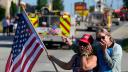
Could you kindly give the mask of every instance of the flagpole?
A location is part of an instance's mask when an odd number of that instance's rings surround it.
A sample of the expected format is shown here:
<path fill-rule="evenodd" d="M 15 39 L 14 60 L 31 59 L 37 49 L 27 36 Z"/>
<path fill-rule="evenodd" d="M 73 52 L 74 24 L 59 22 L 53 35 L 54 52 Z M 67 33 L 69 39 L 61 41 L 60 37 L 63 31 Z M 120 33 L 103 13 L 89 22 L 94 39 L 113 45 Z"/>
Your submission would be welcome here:
<path fill-rule="evenodd" d="M 27 16 L 27 20 L 29 21 L 28 25 L 29 25 L 31 29 L 32 27 L 32 32 L 33 32 L 39 37 L 37 37 L 39 40 L 41 44 L 43 44 L 45 51 L 47 56 L 48 56 L 48 52 L 46 46 L 45 47 L 44 43 L 42 43 L 40 36 L 38 35 L 36 31 L 32 25 L 32 24 L 28 18 L 28 16 L 24 8 L 25 7 L 21 7 L 25 13 L 25 16 Z M 51 61 L 56 71 L 57 72 L 59 72 L 54 62 L 52 61 Z"/>

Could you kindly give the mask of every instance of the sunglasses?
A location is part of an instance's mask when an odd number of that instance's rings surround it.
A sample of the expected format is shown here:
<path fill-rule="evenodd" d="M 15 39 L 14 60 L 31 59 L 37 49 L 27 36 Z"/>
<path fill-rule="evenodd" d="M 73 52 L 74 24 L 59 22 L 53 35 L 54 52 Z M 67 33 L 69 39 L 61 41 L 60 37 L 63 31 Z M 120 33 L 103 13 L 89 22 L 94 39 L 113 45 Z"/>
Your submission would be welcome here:
<path fill-rule="evenodd" d="M 79 46 L 84 46 L 85 47 L 89 45 L 83 42 L 79 42 Z"/>
<path fill-rule="evenodd" d="M 101 39 L 105 39 L 105 36 L 100 36 L 102 37 L 97 37 L 96 39 L 97 41 L 101 41 Z"/>

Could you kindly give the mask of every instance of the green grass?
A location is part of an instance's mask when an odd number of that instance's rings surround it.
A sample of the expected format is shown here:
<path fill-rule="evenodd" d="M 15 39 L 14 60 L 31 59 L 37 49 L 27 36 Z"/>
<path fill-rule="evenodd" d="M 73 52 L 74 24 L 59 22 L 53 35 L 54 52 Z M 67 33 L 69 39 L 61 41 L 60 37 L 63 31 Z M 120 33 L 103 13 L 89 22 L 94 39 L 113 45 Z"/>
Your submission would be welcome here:
<path fill-rule="evenodd" d="M 127 52 L 128 52 L 128 38 L 126 39 L 124 39 L 122 43 L 123 50 Z"/>

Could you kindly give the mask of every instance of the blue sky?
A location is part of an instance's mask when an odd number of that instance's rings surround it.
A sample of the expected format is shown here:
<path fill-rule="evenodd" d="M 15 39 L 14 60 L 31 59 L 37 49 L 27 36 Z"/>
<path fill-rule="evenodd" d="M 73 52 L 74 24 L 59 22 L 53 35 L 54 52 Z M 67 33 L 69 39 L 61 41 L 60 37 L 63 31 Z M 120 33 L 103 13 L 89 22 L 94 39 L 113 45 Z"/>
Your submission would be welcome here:
<path fill-rule="evenodd" d="M 67 11 L 71 13 L 72 14 L 74 13 L 74 9 L 73 11 L 74 7 L 74 2 L 84 1 L 82 0 L 64 0 L 65 11 Z M 112 2 L 113 8 L 113 9 L 117 9 L 122 6 L 122 0 L 113 0 L 113 3 L 112 0 L 106 0 L 106 4 L 109 6 L 110 6 Z M 85 0 L 86 4 L 87 2 L 87 7 L 92 6 L 90 5 L 95 5 L 95 0 Z M 36 0 L 21 0 L 23 1 L 30 4 L 35 5 L 36 5 Z"/>

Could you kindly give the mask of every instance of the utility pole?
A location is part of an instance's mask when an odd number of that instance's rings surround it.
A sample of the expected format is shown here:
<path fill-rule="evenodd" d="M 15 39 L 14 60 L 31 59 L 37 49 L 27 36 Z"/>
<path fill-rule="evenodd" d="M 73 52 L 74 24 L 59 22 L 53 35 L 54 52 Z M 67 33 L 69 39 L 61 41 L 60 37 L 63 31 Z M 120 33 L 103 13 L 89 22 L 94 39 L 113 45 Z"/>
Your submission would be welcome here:
<path fill-rule="evenodd" d="M 111 0 L 111 6 L 110 6 L 113 10 L 112 6 L 113 8 L 113 0 Z"/>
<path fill-rule="evenodd" d="M 82 11 L 82 21 L 85 21 L 83 20 L 84 18 L 84 14 L 85 6 L 83 6 Z M 85 2 L 85 0 L 83 0 L 83 5 Z"/>
<path fill-rule="evenodd" d="M 101 13 L 101 0 L 99 0 L 99 10 Z"/>
<path fill-rule="evenodd" d="M 52 0 L 48 0 L 48 6 L 49 12 L 52 11 Z M 52 25 L 51 24 L 51 18 L 52 16 L 48 14 L 48 26 Z"/>
<path fill-rule="evenodd" d="M 48 7 L 49 11 L 50 11 L 54 10 L 51 8 L 53 8 L 52 4 L 52 0 L 48 0 Z"/>

